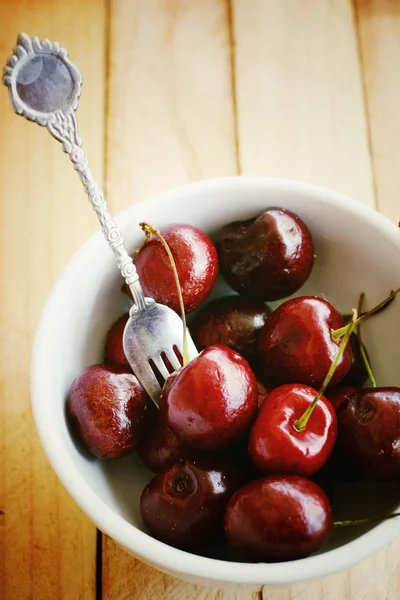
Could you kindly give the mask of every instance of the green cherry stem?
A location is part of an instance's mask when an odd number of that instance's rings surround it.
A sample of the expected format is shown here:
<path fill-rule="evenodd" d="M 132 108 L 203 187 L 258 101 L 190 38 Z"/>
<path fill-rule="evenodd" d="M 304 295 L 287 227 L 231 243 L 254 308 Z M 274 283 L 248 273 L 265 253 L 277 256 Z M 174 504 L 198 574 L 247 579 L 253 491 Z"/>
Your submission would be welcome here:
<path fill-rule="evenodd" d="M 384 311 L 394 300 L 396 296 L 390 296 L 388 300 L 384 301 L 381 307 L 374 312 L 375 315 L 380 313 Z M 351 320 L 352 314 L 345 313 L 341 315 L 343 319 L 346 324 Z M 369 311 L 359 311 L 359 317 L 364 317 L 368 312 Z"/>
<path fill-rule="evenodd" d="M 162 245 L 167 253 L 172 269 L 177 290 L 183 325 L 183 366 L 186 366 L 190 361 L 187 342 L 187 328 L 185 311 L 181 287 L 175 261 L 169 246 L 158 229 L 145 222 L 139 223 L 139 224 L 146 236 L 146 240 L 144 241 L 143 246 L 150 239 L 152 235 L 155 235 Z"/>
<path fill-rule="evenodd" d="M 361 356 L 365 366 L 371 386 L 372 387 L 377 387 L 376 379 L 375 378 L 372 371 L 370 363 L 367 356 L 364 344 L 361 341 L 359 342 L 360 346 L 360 350 Z"/>
<path fill-rule="evenodd" d="M 349 342 L 351 334 L 353 333 L 357 323 L 357 313 L 356 309 L 353 309 L 353 314 L 352 319 L 347 330 L 344 334 L 337 353 L 331 365 L 319 391 L 313 401 L 300 418 L 293 423 L 293 427 L 298 433 L 304 430 L 313 411 L 319 400 L 326 390 L 341 358 Z"/>
<path fill-rule="evenodd" d="M 358 317 L 356 324 L 356 326 L 364 320 L 379 312 L 391 302 L 392 302 L 395 296 L 400 292 L 400 287 L 394 291 L 391 292 L 389 296 L 372 309 Z M 332 330 L 331 333 L 332 339 L 337 342 L 341 338 L 345 335 L 346 331 L 350 328 L 351 324 L 350 323 L 336 330 Z"/>
<path fill-rule="evenodd" d="M 366 350 L 362 339 L 361 328 L 361 324 L 362 323 L 358 322 L 357 329 L 357 341 L 359 349 L 371 386 L 372 388 L 377 386 L 375 378 L 372 371 L 371 365 L 367 356 Z M 359 297 L 357 310 L 359 315 L 363 314 L 362 310 L 365 297 L 365 293 L 361 292 Z M 394 296 L 384 304 L 384 307 L 393 301 Z M 382 310 L 383 306 L 379 309 Z"/>
<path fill-rule="evenodd" d="M 376 522 L 388 520 L 400 516 L 399 512 L 388 515 L 353 520 L 335 521 L 334 526 L 335 528 L 346 527 L 361 525 Z"/>
<path fill-rule="evenodd" d="M 375 387 L 377 386 L 375 378 L 372 371 L 371 365 L 367 356 L 366 350 L 362 340 L 361 329 L 360 321 L 357 326 L 357 341 L 362 359 L 367 372 L 368 378 L 371 384 L 371 387 Z M 358 314 L 360 315 L 362 311 L 362 308 L 365 297 L 365 293 L 361 292 L 358 303 Z"/>

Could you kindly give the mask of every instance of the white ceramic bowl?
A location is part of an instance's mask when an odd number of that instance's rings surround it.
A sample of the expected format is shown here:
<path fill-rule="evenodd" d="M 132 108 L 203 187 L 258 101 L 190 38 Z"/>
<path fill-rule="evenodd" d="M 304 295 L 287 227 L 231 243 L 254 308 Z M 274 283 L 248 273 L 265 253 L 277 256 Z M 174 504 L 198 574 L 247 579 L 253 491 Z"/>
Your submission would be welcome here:
<path fill-rule="evenodd" d="M 106 332 L 116 318 L 127 309 L 127 301 L 120 292 L 121 280 L 113 256 L 99 231 L 72 258 L 54 285 L 40 319 L 33 351 L 31 372 L 32 404 L 36 423 L 45 452 L 62 483 L 81 508 L 99 528 L 133 554 L 159 569 L 186 579 L 210 585 L 234 584 L 285 585 L 327 575 L 349 567 L 384 546 L 400 534 L 400 519 L 383 522 L 369 530 L 347 529 L 336 532 L 330 544 L 316 555 L 286 564 L 251 564 L 198 556 L 175 549 L 155 540 L 144 531 L 139 515 L 139 496 L 150 475 L 134 456 L 108 463 L 89 459 L 75 445 L 70 435 L 65 418 L 65 402 L 71 382 L 87 366 L 101 361 Z M 136 247 L 143 237 L 137 223 L 145 220 L 159 227 L 174 222 L 189 222 L 211 234 L 230 221 L 253 217 L 268 206 L 283 206 L 296 212 L 309 226 L 315 242 L 317 258 L 311 277 L 299 293 L 322 294 L 342 311 L 348 312 L 355 304 L 360 290 L 366 291 L 368 306 L 372 306 L 400 285 L 400 233 L 396 226 L 376 212 L 338 193 L 298 182 L 266 178 L 240 177 L 218 179 L 187 185 L 133 206 L 117 218 L 128 248 Z M 400 297 L 382 314 L 373 318 L 364 328 L 364 338 L 370 353 L 379 384 L 400 385 Z M 391 486 L 377 486 L 367 491 L 350 485 L 339 490 L 335 508 L 339 516 L 347 518 L 391 510 L 399 503 L 400 497 Z"/>

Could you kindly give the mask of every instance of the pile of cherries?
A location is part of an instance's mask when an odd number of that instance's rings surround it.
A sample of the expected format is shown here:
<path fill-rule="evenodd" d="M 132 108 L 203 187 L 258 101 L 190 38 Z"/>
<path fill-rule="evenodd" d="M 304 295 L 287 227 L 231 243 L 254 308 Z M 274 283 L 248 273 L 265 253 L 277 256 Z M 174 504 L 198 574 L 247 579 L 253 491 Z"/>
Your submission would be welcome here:
<path fill-rule="evenodd" d="M 314 247 L 310 231 L 298 216 L 282 208 L 269 208 L 252 220 L 228 224 L 219 233 L 214 243 L 200 230 L 188 224 L 173 224 L 160 231 L 174 256 L 186 313 L 192 313 L 190 330 L 200 355 L 169 376 L 163 387 L 158 409 L 154 406 L 132 372 L 122 349 L 122 334 L 129 315 L 123 315 L 108 331 L 105 347 L 104 364 L 88 367 L 73 381 L 68 400 L 68 415 L 78 436 L 87 449 L 99 459 L 115 459 L 136 451 L 143 463 L 156 474 L 142 492 L 140 503 L 142 520 L 152 536 L 175 547 L 201 553 L 223 536 L 247 561 L 281 561 L 302 558 L 317 550 L 329 538 L 334 526 L 327 476 L 395 480 L 400 478 L 400 387 L 376 387 L 363 343 L 355 332 L 362 320 L 372 316 L 373 310 L 348 322 L 324 297 L 300 296 L 286 300 L 272 312 L 266 303 L 294 295 L 308 279 L 314 264 Z M 147 241 L 134 258 L 145 294 L 179 312 L 179 297 L 169 259 L 160 241 L 155 237 Z M 220 272 L 235 294 L 206 302 Z"/>

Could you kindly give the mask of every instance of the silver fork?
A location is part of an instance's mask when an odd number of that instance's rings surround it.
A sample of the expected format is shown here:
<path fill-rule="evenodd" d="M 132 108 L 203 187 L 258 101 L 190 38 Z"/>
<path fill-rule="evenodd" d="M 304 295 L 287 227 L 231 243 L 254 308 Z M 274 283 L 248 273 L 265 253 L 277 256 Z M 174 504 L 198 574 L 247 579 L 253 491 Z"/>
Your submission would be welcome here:
<path fill-rule="evenodd" d="M 78 133 L 75 113 L 81 91 L 82 77 L 77 68 L 69 61 L 67 50 L 56 43 L 22 34 L 18 35 L 17 44 L 3 71 L 3 83 L 8 87 L 11 104 L 16 113 L 47 128 L 53 137 L 63 144 L 62 148 L 68 155 L 79 175 L 89 200 L 100 221 L 102 231 L 115 256 L 119 268 L 132 294 L 134 301 L 123 336 L 124 350 L 133 371 L 157 406 L 161 390 L 161 386 L 170 373 L 169 365 L 175 370 L 181 366 L 180 357 L 184 356 L 183 341 L 183 323 L 179 316 L 171 309 L 144 296 L 136 269 L 124 245 L 120 231 L 108 212 L 104 197 L 89 168 Z M 190 360 L 198 354 L 190 336 L 187 332 L 187 349 Z"/>

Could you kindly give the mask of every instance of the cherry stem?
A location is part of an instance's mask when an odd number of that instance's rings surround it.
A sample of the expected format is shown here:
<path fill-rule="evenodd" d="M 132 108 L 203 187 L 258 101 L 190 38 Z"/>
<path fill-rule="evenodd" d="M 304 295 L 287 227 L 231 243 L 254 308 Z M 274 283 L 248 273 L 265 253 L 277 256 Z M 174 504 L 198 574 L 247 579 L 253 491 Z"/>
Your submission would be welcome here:
<path fill-rule="evenodd" d="M 167 253 L 172 269 L 177 289 L 183 325 L 183 366 L 186 366 L 190 361 L 188 350 L 186 317 L 181 287 L 175 261 L 168 244 L 158 229 L 145 222 L 139 223 L 139 224 L 146 236 L 146 239 L 141 247 L 148 242 L 152 235 L 155 235 L 162 245 Z"/>
<path fill-rule="evenodd" d="M 399 512 L 388 515 L 353 520 L 335 521 L 333 526 L 336 528 L 354 526 L 372 523 L 391 519 L 400 516 Z"/>
<path fill-rule="evenodd" d="M 296 431 L 300 432 L 304 430 L 318 402 L 323 395 L 330 382 L 330 381 L 349 342 L 352 333 L 356 326 L 357 320 L 357 313 L 356 309 L 353 309 L 353 316 L 348 328 L 344 335 L 339 347 L 338 351 L 331 365 L 319 391 L 313 401 L 300 418 L 294 422 L 293 426 Z"/>
<path fill-rule="evenodd" d="M 383 304 L 380 309 L 376 310 L 377 311 L 373 314 L 378 314 L 382 312 L 394 301 L 395 297 L 393 296 Z M 343 319 L 346 324 L 351 320 L 352 314 L 345 313 L 341 315 Z M 364 317 L 367 313 L 369 311 L 359 311 L 359 317 Z"/>
<path fill-rule="evenodd" d="M 389 304 L 400 291 L 400 287 L 396 290 L 391 292 L 389 296 L 372 309 L 358 317 L 356 324 L 357 326 L 365 319 L 370 317 L 375 314 L 379 312 Z M 336 330 L 332 330 L 331 333 L 332 339 L 337 342 L 344 335 L 351 325 L 350 323 Z"/>
<path fill-rule="evenodd" d="M 360 351 L 363 362 L 367 372 L 369 381 L 370 381 L 371 387 L 376 388 L 377 386 L 376 380 L 374 376 L 372 371 L 371 366 L 366 353 L 365 346 L 360 341 Z"/>
<path fill-rule="evenodd" d="M 367 356 L 364 344 L 363 343 L 361 333 L 361 325 L 362 324 L 358 323 L 357 328 L 357 341 L 362 359 L 367 372 L 368 378 L 371 384 L 370 386 L 375 388 L 377 386 L 375 378 L 372 371 L 371 365 Z M 358 306 L 358 314 L 360 315 L 362 311 L 362 308 L 365 297 L 365 293 L 361 292 L 359 297 Z"/>

